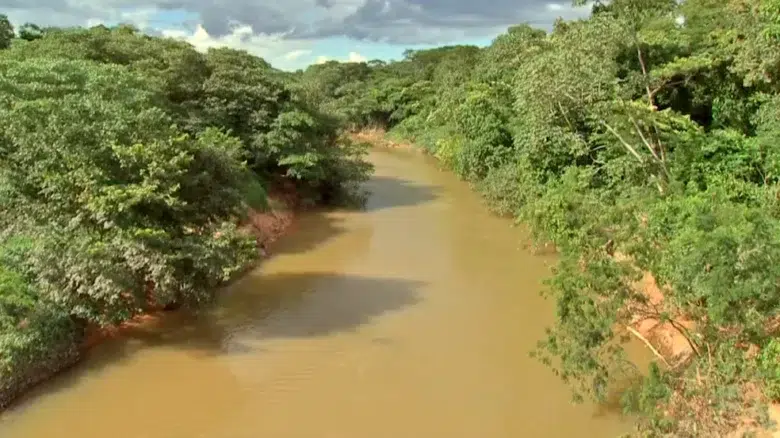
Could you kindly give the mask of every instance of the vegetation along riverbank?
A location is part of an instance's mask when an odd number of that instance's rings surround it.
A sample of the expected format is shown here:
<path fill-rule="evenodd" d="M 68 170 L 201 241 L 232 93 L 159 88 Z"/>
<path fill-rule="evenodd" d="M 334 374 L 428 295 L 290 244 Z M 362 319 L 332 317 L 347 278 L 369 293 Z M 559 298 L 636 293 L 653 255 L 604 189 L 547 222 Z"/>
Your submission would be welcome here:
<path fill-rule="evenodd" d="M 607 399 L 616 380 L 631 376 L 640 382 L 622 395 L 625 410 L 639 414 L 638 436 L 727 436 L 769 428 L 768 406 L 780 400 L 780 156 L 780 3 L 776 0 L 615 0 L 595 6 L 589 19 L 556 22 L 550 33 L 521 24 L 510 28 L 487 47 L 453 46 L 407 52 L 399 62 L 325 63 L 292 73 L 278 71 L 259 58 L 229 49 L 213 49 L 202 55 L 184 43 L 142 35 L 128 27 L 59 30 L 24 26 L 0 54 L 0 220 L 4 229 L 0 251 L 0 366 L 2 382 L 14 382 L 20 372 L 72 361 L 70 346 L 87 324 L 117 324 L 143 312 L 149 302 L 197 305 L 256 255 L 254 241 L 235 226 L 251 207 L 263 208 L 266 188 L 283 179 L 312 202 L 341 202 L 371 170 L 361 159 L 362 147 L 346 139 L 343 132 L 373 129 L 397 144 L 421 146 L 474 186 L 494 211 L 527 224 L 539 244 L 552 244 L 560 254 L 546 293 L 556 303 L 557 319 L 533 354 L 571 385 L 575 398 Z M 656 357 L 649 370 L 639 369 L 625 358 L 624 343 L 631 338 L 641 341 Z"/>
<path fill-rule="evenodd" d="M 550 34 L 521 24 L 511 28 L 485 48 L 458 46 L 408 52 L 403 62 L 314 66 L 299 74 L 302 86 L 351 126 L 384 128 L 395 143 L 420 145 L 473 185 L 494 210 L 528 224 L 539 244 L 553 243 L 560 255 L 547 294 L 557 305 L 557 321 L 534 354 L 573 388 L 576 397 L 606 398 L 616 377 L 638 373 L 624 357 L 623 340 L 637 336 L 654 351 L 656 361 L 637 386 L 623 395 L 625 409 L 642 414 L 638 434 L 685 436 L 724 436 L 767 427 L 766 404 L 780 399 L 778 257 L 780 253 L 778 156 L 780 135 L 780 25 L 777 1 L 739 0 L 636 1 L 618 0 L 594 7 L 590 19 L 556 22 Z"/>
<path fill-rule="evenodd" d="M 4 406 L 25 389 L 78 360 L 85 335 L 91 340 L 106 327 L 115 327 L 162 307 L 198 306 L 209 301 L 214 290 L 258 257 L 258 243 L 278 232 L 287 219 L 261 214 L 274 210 L 266 195 L 270 189 L 289 199 L 291 194 L 310 204 L 349 202 L 370 170 L 361 149 L 339 134 L 339 124 L 295 93 L 279 72 L 257 57 L 230 49 L 214 49 L 203 55 L 184 43 L 142 35 L 131 28 L 47 29 L 21 27 L 18 38 L 4 41 L 0 57 L 0 216 L 3 231 L 0 237 L 0 405 Z M 272 234 L 256 236 L 251 229 Z"/>

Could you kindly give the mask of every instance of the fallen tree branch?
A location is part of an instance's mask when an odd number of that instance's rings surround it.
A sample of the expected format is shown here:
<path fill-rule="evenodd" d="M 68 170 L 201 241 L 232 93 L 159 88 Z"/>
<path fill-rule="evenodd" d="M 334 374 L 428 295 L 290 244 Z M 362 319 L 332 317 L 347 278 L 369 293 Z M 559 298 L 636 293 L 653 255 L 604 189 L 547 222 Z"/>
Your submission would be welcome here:
<path fill-rule="evenodd" d="M 637 330 L 630 326 L 626 326 L 626 328 L 630 333 L 636 337 L 646 345 L 654 354 L 657 357 L 668 367 L 671 368 L 671 366 L 662 354 L 641 334 Z"/>

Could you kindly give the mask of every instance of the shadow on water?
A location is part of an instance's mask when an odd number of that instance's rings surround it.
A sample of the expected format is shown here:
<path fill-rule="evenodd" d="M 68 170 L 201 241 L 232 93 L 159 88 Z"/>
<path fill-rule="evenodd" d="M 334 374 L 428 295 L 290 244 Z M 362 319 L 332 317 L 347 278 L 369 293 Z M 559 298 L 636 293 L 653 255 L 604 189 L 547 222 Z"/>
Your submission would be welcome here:
<path fill-rule="evenodd" d="M 224 354 L 249 351 L 234 344 L 236 335 L 253 340 L 328 336 L 335 333 L 355 331 L 360 327 L 385 314 L 400 310 L 419 302 L 417 290 L 423 283 L 408 280 L 315 273 L 291 273 L 269 274 L 251 274 L 235 283 L 215 307 L 199 314 L 175 314 L 153 327 L 135 329 L 125 337 L 131 341 L 130 351 L 146 347 L 171 347 L 189 349 L 197 353 Z M 230 339 L 230 348 L 226 348 L 226 339 Z"/>
<path fill-rule="evenodd" d="M 55 393 L 78 384 L 84 379 L 93 378 L 103 371 L 138 357 L 137 353 L 150 348 L 183 351 L 195 358 L 263 353 L 262 341 L 283 338 L 318 337 L 353 331 L 383 315 L 401 310 L 419 301 L 417 290 L 423 284 L 414 281 L 321 273 L 293 273 L 263 274 L 255 271 L 235 283 L 215 307 L 198 313 L 179 311 L 127 331 L 121 338 L 107 341 L 90 351 L 81 363 L 28 393 L 16 402 L 11 410 L 20 409 L 46 393 Z"/>
<path fill-rule="evenodd" d="M 220 327 L 220 331 L 239 332 L 243 331 L 253 333 L 248 337 L 259 339 L 327 336 L 336 333 L 353 331 L 379 317 L 417 303 L 419 299 L 417 291 L 421 286 L 421 282 L 391 278 L 378 278 L 347 275 L 302 273 L 250 276 L 235 287 L 231 294 L 224 297 L 223 303 L 210 314 L 208 319 Z"/>
<path fill-rule="evenodd" d="M 417 184 L 398 178 L 382 176 L 374 176 L 362 186 L 368 193 L 368 198 L 364 206 L 356 207 L 349 207 L 326 209 L 316 209 L 302 213 L 295 221 L 293 227 L 294 239 L 283 239 L 272 247 L 272 252 L 276 254 L 291 254 L 309 251 L 337 236 L 347 231 L 345 221 L 349 219 L 344 215 L 376 211 L 399 207 L 405 207 L 419 205 L 437 199 L 440 195 L 437 187 Z"/>
<path fill-rule="evenodd" d="M 384 210 L 393 208 L 414 206 L 435 200 L 439 197 L 439 188 L 432 186 L 422 185 L 398 178 L 382 176 L 375 176 L 363 185 L 369 196 L 364 206 L 358 208 L 324 209 L 308 211 L 300 215 L 295 221 L 292 239 L 282 239 L 272 247 L 271 252 L 275 254 L 292 254 L 301 253 L 314 249 L 320 245 L 341 234 L 348 231 L 344 223 L 349 219 L 345 215 Z"/>
<path fill-rule="evenodd" d="M 423 185 L 399 178 L 383 176 L 374 176 L 363 186 L 371 194 L 364 209 L 367 211 L 374 211 L 398 207 L 405 207 L 419 205 L 437 199 L 440 194 L 438 188 L 430 185 Z"/>
<path fill-rule="evenodd" d="M 319 210 L 313 210 L 301 214 L 295 221 L 291 233 L 294 233 L 294 238 L 286 238 L 284 237 L 274 244 L 271 249 L 272 254 L 293 254 L 306 252 L 311 250 L 339 235 L 347 231 L 344 224 L 345 218 L 339 216 L 337 211 Z"/>

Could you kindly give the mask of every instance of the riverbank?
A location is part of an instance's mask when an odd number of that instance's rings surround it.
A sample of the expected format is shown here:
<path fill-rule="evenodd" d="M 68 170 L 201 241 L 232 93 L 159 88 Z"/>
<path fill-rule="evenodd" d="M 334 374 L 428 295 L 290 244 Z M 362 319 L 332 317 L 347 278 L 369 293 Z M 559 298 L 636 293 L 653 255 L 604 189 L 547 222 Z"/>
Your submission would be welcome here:
<path fill-rule="evenodd" d="M 294 222 L 294 218 L 301 208 L 301 199 L 292 185 L 285 185 L 274 190 L 268 198 L 269 204 L 269 210 L 264 212 L 249 208 L 245 221 L 241 225 L 241 229 L 255 237 L 258 248 L 258 260 L 267 257 L 272 253 L 272 246 L 275 241 L 290 230 Z M 120 336 L 127 331 L 153 322 L 171 311 L 159 305 L 152 305 L 152 309 L 131 319 L 117 326 L 95 327 L 88 328 L 79 349 L 83 352 L 103 341 Z M 252 267 L 251 263 L 244 271 Z M 240 277 L 243 273 L 235 277 Z"/>
<path fill-rule="evenodd" d="M 664 288 L 650 272 L 642 272 L 641 278 L 632 285 L 635 292 L 643 298 L 627 305 L 622 311 L 620 319 L 627 322 L 621 326 L 615 327 L 615 331 L 632 337 L 652 353 L 664 367 L 671 369 L 686 366 L 695 355 L 707 355 L 707 351 L 699 351 L 691 337 L 696 333 L 696 322 L 682 314 L 668 315 L 669 306 L 665 304 Z M 407 142 L 389 139 L 386 132 L 376 129 L 372 129 L 352 134 L 356 139 L 369 142 L 379 147 L 413 149 L 435 157 L 446 166 L 446 162 L 438 154 Z M 740 436 L 744 433 L 752 433 L 759 437 L 772 438 L 780 438 L 780 430 L 770 431 L 764 429 L 753 420 L 743 419 L 741 427 L 728 436 Z M 674 408 L 708 410 L 713 408 L 705 403 L 701 406 L 684 399 L 681 391 L 675 391 L 672 396 Z M 746 384 L 744 388 L 745 394 L 754 394 L 745 398 L 745 403 L 758 405 L 767 402 L 766 398 L 750 384 Z M 768 418 L 776 425 L 780 424 L 780 403 L 768 403 Z M 746 355 L 755 357 L 758 353 L 758 347 L 753 345 L 745 350 Z M 616 261 L 626 261 L 627 257 L 616 252 L 613 256 Z M 705 385 L 711 384 L 705 381 L 699 376 L 700 384 Z M 711 418 L 703 414 L 702 418 Z"/>
<path fill-rule="evenodd" d="M 130 330 L 156 323 L 174 310 L 170 307 L 152 304 L 148 310 L 118 325 L 98 327 L 92 326 L 75 330 L 47 351 L 46 357 L 37 357 L 29 359 L 31 366 L 5 373 L 0 380 L 0 411 L 11 405 L 16 399 L 35 386 L 47 381 L 62 372 L 79 363 L 91 348 L 107 340 L 119 337 Z M 241 229 L 254 236 L 258 245 L 259 258 L 269 257 L 273 252 L 273 243 L 281 236 L 291 231 L 296 216 L 302 208 L 301 199 L 292 184 L 281 184 L 268 195 L 269 207 L 267 211 L 260 211 L 249 209 L 246 219 L 241 225 Z"/>

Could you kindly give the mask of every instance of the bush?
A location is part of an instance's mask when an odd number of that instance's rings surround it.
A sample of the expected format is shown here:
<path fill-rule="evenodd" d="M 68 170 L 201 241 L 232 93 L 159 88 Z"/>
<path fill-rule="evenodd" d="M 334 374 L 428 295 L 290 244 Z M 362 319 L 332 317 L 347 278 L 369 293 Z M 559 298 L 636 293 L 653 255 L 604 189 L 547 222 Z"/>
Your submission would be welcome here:
<path fill-rule="evenodd" d="M 775 402 L 780 401 L 780 341 L 777 339 L 772 339 L 762 350 L 758 359 L 759 369 L 764 380 L 766 395 Z"/>

